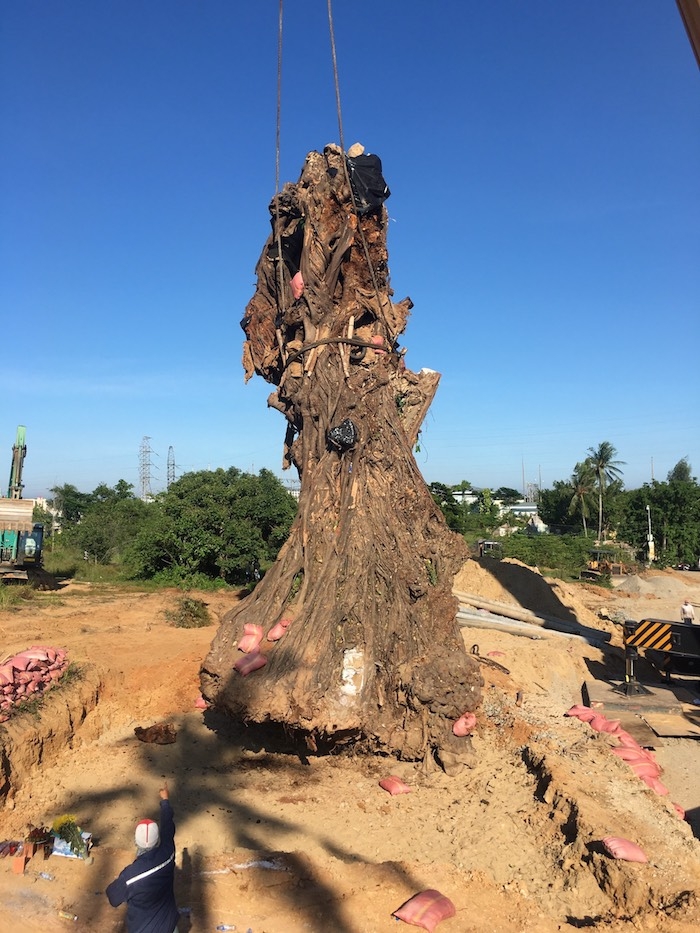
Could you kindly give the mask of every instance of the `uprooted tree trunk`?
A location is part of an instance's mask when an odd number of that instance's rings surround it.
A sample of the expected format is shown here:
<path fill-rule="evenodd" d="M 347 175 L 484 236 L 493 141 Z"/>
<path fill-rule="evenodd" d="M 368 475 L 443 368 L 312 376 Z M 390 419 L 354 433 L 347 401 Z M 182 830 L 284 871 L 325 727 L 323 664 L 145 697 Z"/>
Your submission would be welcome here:
<path fill-rule="evenodd" d="M 458 771 L 472 756 L 469 738 L 453 735 L 453 722 L 478 706 L 482 682 L 477 663 L 466 653 L 455 619 L 457 604 L 452 592 L 453 577 L 468 554 L 463 540 L 448 529 L 419 472 L 412 451 L 439 380 L 438 373 L 407 371 L 395 339 L 403 332 L 412 303 L 390 301 L 386 240 L 387 215 L 383 204 L 359 214 L 343 152 L 336 145 L 308 155 L 298 184 L 288 184 L 270 206 L 273 230 L 256 268 L 258 285 L 243 318 L 246 380 L 256 372 L 278 387 L 267 402 L 286 416 L 285 466 L 296 465 L 301 481 L 298 514 L 276 562 L 255 589 L 225 617 L 202 669 L 203 696 L 235 718 L 248 723 L 279 724 L 318 751 L 349 744 L 414 760 L 435 756 L 447 771 Z M 246 625 L 261 625 L 264 633 L 252 674 L 242 675 L 233 665 L 244 657 L 236 648 Z M 284 637 L 272 642 L 265 637 L 273 627 Z"/>

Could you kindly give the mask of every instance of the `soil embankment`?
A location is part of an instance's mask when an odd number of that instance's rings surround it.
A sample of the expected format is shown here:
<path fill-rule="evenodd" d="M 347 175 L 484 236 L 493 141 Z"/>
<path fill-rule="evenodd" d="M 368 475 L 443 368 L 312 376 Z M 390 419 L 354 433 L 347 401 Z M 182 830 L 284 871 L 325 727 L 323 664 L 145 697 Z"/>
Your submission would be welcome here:
<path fill-rule="evenodd" d="M 136 820 L 157 814 L 157 787 L 167 777 L 177 820 L 177 898 L 184 909 L 181 931 L 211 931 L 220 923 L 259 933 L 376 933 L 398 929 L 390 913 L 419 889 L 436 888 L 453 900 L 458 913 L 439 927 L 440 933 L 550 931 L 581 928 L 689 933 L 700 926 L 696 891 L 700 880 L 700 847 L 689 824 L 678 819 L 670 799 L 700 814 L 697 782 L 700 742 L 668 738 L 657 751 L 671 795 L 659 798 L 610 753 L 610 739 L 562 713 L 581 698 L 582 684 L 594 675 L 623 673 L 618 628 L 608 620 L 614 613 L 675 619 L 684 594 L 700 604 L 700 574 L 653 574 L 623 579 L 614 591 L 549 580 L 513 562 L 468 562 L 455 580 L 456 588 L 612 632 L 612 645 L 604 649 L 565 637 L 539 642 L 493 631 L 463 630 L 466 645 L 505 667 L 508 673 L 484 663 L 484 697 L 474 738 L 476 763 L 455 777 L 410 763 L 371 758 L 299 758 L 269 752 L 255 735 L 195 707 L 200 662 L 206 655 L 215 629 L 172 629 L 164 617 L 182 595 L 176 591 L 145 594 L 74 585 L 0 615 L 3 656 L 39 642 L 62 646 L 87 673 L 82 683 L 48 697 L 36 716 L 16 717 L 1 733 L 5 789 L 0 836 L 21 839 L 28 823 L 48 823 L 59 814 L 72 811 L 96 840 L 93 865 L 60 858 L 29 862 L 24 876 L 12 874 L 10 859 L 0 860 L 0 895 L 8 928 L 47 932 L 66 928 L 59 909 L 78 915 L 75 931 L 125 931 L 123 913 L 108 906 L 103 888 L 133 856 L 132 833 Z M 614 861 L 604 854 L 600 841 L 607 835 L 625 835 L 643 847 L 650 861 L 645 865 Z M 139 743 L 133 729 L 166 720 L 176 726 L 177 742 L 162 746 Z M 391 773 L 411 784 L 412 793 L 391 798 L 377 783 Z M 231 607 L 231 595 L 201 594 L 215 621 Z"/>

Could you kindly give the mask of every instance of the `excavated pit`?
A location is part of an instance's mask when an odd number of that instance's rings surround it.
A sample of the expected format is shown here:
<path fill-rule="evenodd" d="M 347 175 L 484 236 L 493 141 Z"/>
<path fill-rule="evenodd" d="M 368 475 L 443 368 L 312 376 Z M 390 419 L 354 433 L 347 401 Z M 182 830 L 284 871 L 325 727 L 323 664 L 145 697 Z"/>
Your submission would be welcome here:
<path fill-rule="evenodd" d="M 10 720 L 0 725 L 0 802 L 10 806 L 16 792 L 30 782 L 37 769 L 53 765 L 66 748 L 74 749 L 100 736 L 100 724 L 92 713 L 96 710 L 103 685 L 99 672 L 92 665 L 82 665 L 78 675 L 65 685 L 59 685 L 31 703 L 26 711 L 17 711 Z"/>

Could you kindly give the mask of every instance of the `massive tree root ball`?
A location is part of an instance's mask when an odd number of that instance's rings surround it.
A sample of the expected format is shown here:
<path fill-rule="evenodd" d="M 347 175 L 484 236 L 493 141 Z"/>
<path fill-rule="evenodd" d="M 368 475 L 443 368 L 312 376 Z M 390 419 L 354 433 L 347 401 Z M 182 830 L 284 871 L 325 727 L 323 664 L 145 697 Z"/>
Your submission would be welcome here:
<path fill-rule="evenodd" d="M 267 402 L 286 417 L 285 466 L 296 466 L 301 482 L 298 512 L 287 541 L 274 564 L 254 590 L 225 617 L 202 669 L 203 696 L 240 722 L 277 725 L 313 751 L 336 751 L 344 746 L 440 764 L 451 774 L 469 764 L 473 757 L 469 736 L 455 737 L 451 726 L 463 713 L 478 709 L 482 682 L 478 666 L 468 655 L 456 623 L 452 581 L 468 554 L 464 541 L 447 527 L 417 467 L 412 451 L 439 380 L 437 372 L 406 370 L 398 338 L 404 330 L 412 304 L 409 298 L 394 304 L 389 283 L 384 194 L 370 178 L 369 193 L 358 173 L 364 162 L 382 170 L 376 157 L 347 158 L 338 146 L 308 154 L 298 183 L 286 185 L 270 206 L 272 231 L 257 265 L 257 286 L 242 323 L 246 336 L 243 359 L 247 380 L 256 372 L 277 388 Z"/>

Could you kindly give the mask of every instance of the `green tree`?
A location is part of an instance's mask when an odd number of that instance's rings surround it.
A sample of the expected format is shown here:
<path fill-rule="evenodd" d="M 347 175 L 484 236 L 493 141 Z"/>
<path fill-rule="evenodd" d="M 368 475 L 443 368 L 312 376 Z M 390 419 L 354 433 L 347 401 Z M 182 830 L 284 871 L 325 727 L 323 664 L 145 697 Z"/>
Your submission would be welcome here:
<path fill-rule="evenodd" d="M 440 508 L 450 529 L 462 535 L 465 529 L 464 517 L 465 511 L 463 507 L 454 497 L 452 488 L 442 483 L 434 482 L 429 484 L 429 490 L 434 501 Z"/>
<path fill-rule="evenodd" d="M 32 519 L 34 523 L 39 523 L 43 525 L 44 531 L 44 540 L 50 538 L 53 530 L 53 524 L 54 516 L 48 509 L 44 509 L 36 505 L 35 504 L 33 511 Z"/>
<path fill-rule="evenodd" d="M 472 485 L 469 481 L 465 480 L 461 480 L 460 482 L 452 487 L 452 491 L 458 493 L 468 493 L 472 491 Z"/>
<path fill-rule="evenodd" d="M 590 515 L 591 501 L 594 492 L 595 482 L 595 473 L 589 461 L 583 461 L 583 463 L 577 463 L 571 478 L 571 485 L 573 492 L 568 508 L 568 515 L 574 515 L 577 511 L 581 517 L 585 537 L 587 537 L 587 519 Z"/>
<path fill-rule="evenodd" d="M 94 562 L 105 563 L 120 559 L 146 520 L 148 509 L 147 504 L 133 496 L 132 486 L 121 479 L 114 488 L 101 483 L 90 495 L 79 522 L 67 530 L 67 539 L 88 555 Z"/>
<path fill-rule="evenodd" d="M 54 495 L 52 504 L 59 514 L 59 521 L 63 527 L 74 525 L 80 521 L 83 514 L 89 505 L 91 498 L 89 494 L 80 492 L 74 485 L 66 483 L 49 489 Z"/>
<path fill-rule="evenodd" d="M 691 466 L 686 456 L 677 463 L 667 475 L 667 479 L 669 483 L 678 481 L 683 482 L 692 482 L 693 480 Z"/>
<path fill-rule="evenodd" d="M 101 501 L 113 501 L 124 500 L 134 498 L 133 491 L 133 485 L 121 478 L 114 487 L 110 487 L 103 483 L 99 484 L 93 491 L 90 496 L 90 502 Z"/>
<path fill-rule="evenodd" d="M 518 503 L 522 498 L 522 494 L 515 489 L 508 487 L 499 487 L 493 494 L 493 498 L 501 501 L 505 507 Z"/>
<path fill-rule="evenodd" d="M 479 494 L 477 505 L 478 511 L 482 520 L 490 530 L 498 524 L 500 517 L 499 507 L 493 502 L 493 494 L 489 488 L 483 488 Z"/>
<path fill-rule="evenodd" d="M 286 538 L 296 511 L 296 502 L 271 471 L 263 470 L 256 476 L 231 468 L 184 474 L 150 505 L 148 519 L 135 538 L 128 552 L 128 562 L 134 576 L 149 577 L 165 572 L 181 580 L 199 574 L 233 583 L 245 583 L 254 564 L 262 566 L 272 561 Z"/>
<path fill-rule="evenodd" d="M 614 460 L 617 452 L 615 447 L 607 441 L 599 443 L 597 448 L 590 447 L 588 451 L 588 460 L 595 474 L 596 478 L 598 501 L 598 540 L 602 543 L 603 535 L 603 501 L 607 484 L 619 479 L 622 472 L 620 468 L 625 462 Z"/>
<path fill-rule="evenodd" d="M 700 555 L 700 488 L 696 479 L 665 482 L 654 481 L 639 489 L 626 492 L 622 497 L 625 504 L 621 512 L 619 530 L 622 537 L 638 549 L 641 557 L 644 553 L 649 524 L 651 524 L 657 557 L 660 562 L 673 564 L 681 562 L 695 565 Z"/>
<path fill-rule="evenodd" d="M 551 489 L 542 489 L 539 496 L 538 507 L 538 514 L 548 526 L 561 528 L 570 526 L 570 515 L 569 508 L 574 494 L 574 488 L 570 482 L 558 480 L 554 482 Z"/>

